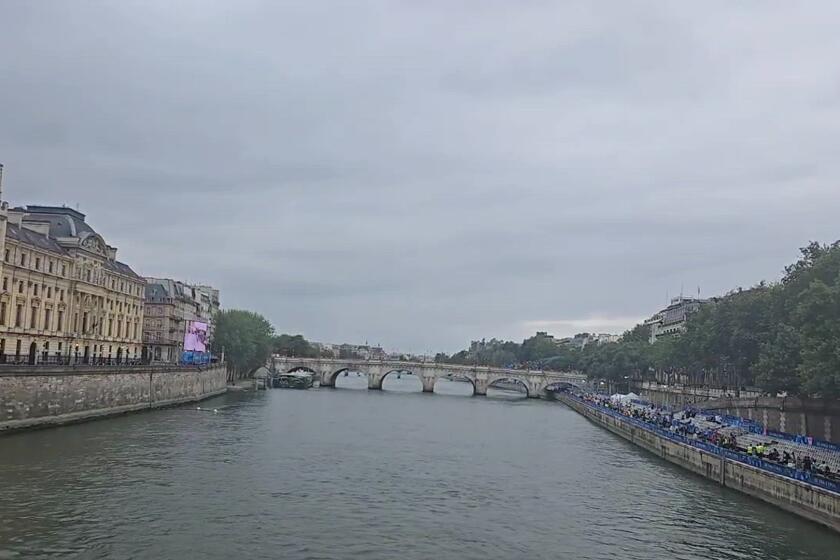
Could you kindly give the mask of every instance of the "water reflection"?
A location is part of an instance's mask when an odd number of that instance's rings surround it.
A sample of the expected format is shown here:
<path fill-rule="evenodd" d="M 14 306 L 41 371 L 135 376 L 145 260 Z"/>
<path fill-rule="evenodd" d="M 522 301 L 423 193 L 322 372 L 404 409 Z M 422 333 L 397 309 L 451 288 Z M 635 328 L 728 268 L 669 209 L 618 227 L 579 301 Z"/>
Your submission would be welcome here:
<path fill-rule="evenodd" d="M 357 371 L 346 371 L 339 373 L 335 380 L 335 387 L 341 389 L 368 390 L 368 379 L 365 374 Z"/>
<path fill-rule="evenodd" d="M 528 390 L 525 384 L 518 380 L 514 379 L 503 379 L 494 382 L 488 387 L 486 395 L 487 397 L 513 400 L 527 398 L 528 394 Z"/>
<path fill-rule="evenodd" d="M 394 371 L 389 373 L 382 379 L 382 391 L 407 392 L 411 393 L 423 391 L 423 387 L 422 382 L 418 376 L 410 372 L 404 371 Z"/>
<path fill-rule="evenodd" d="M 201 405 L 220 410 L 210 415 L 187 406 L 0 438 L 0 558 L 99 558 L 304 559 L 318 558 L 506 560 L 512 558 L 552 559 L 693 560 L 703 559 L 824 560 L 837 557 L 840 537 L 820 527 L 684 471 L 591 424 L 559 403 L 478 398 L 420 397 L 375 391 L 277 390 L 225 395 Z"/>
<path fill-rule="evenodd" d="M 496 387 L 489 387 L 485 395 L 490 398 L 513 400 L 526 399 L 527 397 L 527 392 L 521 390 L 500 388 Z"/>
<path fill-rule="evenodd" d="M 451 396 L 473 396 L 474 392 L 473 384 L 468 381 L 453 379 L 439 378 L 434 385 L 434 393 L 437 394 Z"/>

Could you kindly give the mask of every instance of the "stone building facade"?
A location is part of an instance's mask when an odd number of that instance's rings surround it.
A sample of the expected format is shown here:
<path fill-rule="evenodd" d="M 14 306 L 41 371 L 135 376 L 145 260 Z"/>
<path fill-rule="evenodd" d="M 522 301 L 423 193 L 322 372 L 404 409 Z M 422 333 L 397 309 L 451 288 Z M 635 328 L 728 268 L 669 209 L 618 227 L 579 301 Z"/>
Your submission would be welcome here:
<path fill-rule="evenodd" d="M 191 285 L 184 282 L 165 278 L 146 278 L 143 353 L 145 359 L 152 362 L 176 363 L 180 360 L 184 349 L 184 339 L 187 327 L 191 321 L 200 321 L 208 324 L 208 341 L 212 341 L 213 329 L 213 318 L 219 309 L 219 291 L 207 285 Z"/>
<path fill-rule="evenodd" d="M 116 259 L 117 249 L 109 245 L 86 221 L 85 215 L 70 208 L 51 206 L 30 206 L 13 208 L 2 202 L 0 213 L 0 274 L 3 283 L 0 293 L 0 361 L 23 363 L 121 363 L 141 359 L 145 281 L 128 266 Z"/>
<path fill-rule="evenodd" d="M 686 323 L 690 315 L 698 311 L 702 305 L 708 304 L 712 300 L 680 296 L 672 299 L 670 304 L 645 322 L 650 328 L 649 343 L 655 343 L 659 338 L 676 335 L 680 335 L 686 331 Z"/>

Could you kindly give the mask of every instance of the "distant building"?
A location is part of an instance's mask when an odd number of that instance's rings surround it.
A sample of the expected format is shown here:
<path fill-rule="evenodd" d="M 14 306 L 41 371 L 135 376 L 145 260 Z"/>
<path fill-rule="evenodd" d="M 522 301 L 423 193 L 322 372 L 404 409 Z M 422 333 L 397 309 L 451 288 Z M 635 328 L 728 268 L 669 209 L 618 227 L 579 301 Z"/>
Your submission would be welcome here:
<path fill-rule="evenodd" d="M 215 316 L 220 310 L 220 291 L 208 285 L 199 284 L 197 285 L 192 285 L 193 296 L 199 307 L 199 316 L 208 319 L 208 340 L 213 341 L 215 330 Z"/>
<path fill-rule="evenodd" d="M 563 346 L 570 346 L 581 350 L 590 344 L 601 344 L 617 342 L 621 335 L 605 333 L 579 333 L 571 337 L 557 339 L 557 344 Z"/>
<path fill-rule="evenodd" d="M 670 304 L 645 322 L 650 328 L 650 334 L 649 339 L 650 343 L 656 342 L 659 338 L 664 337 L 683 334 L 686 330 L 686 323 L 689 316 L 699 310 L 701 306 L 712 300 L 680 296 L 672 299 Z"/>
<path fill-rule="evenodd" d="M 184 282 L 163 278 L 146 278 L 144 327 L 143 332 L 143 351 L 145 360 L 153 362 L 175 363 L 180 361 L 184 348 L 185 335 L 190 322 L 200 322 L 208 324 L 207 344 L 212 343 L 214 315 L 219 311 L 219 291 L 207 285 L 193 286 Z"/>
<path fill-rule="evenodd" d="M 616 334 L 604 333 L 600 333 L 596 334 L 590 335 L 590 340 L 598 344 L 612 343 L 616 342 L 620 339 L 621 335 Z"/>
<path fill-rule="evenodd" d="M 378 360 L 385 359 L 387 356 L 385 352 L 381 347 L 365 345 L 342 344 L 338 346 L 339 350 L 339 357 L 351 358 L 355 357 L 359 359 L 372 360 Z"/>

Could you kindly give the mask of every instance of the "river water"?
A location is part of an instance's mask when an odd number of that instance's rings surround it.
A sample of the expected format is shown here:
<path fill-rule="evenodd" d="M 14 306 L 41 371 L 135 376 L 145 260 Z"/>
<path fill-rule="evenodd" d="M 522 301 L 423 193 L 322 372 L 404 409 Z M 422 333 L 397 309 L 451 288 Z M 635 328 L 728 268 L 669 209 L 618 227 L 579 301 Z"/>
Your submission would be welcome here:
<path fill-rule="evenodd" d="M 779 560 L 840 558 L 840 536 L 671 466 L 590 423 L 561 404 L 541 401 L 328 389 L 231 393 L 200 404 L 216 413 L 182 407 L 0 437 L 0 558 L 396 559 L 620 559 L 624 560 L 721 559 Z"/>

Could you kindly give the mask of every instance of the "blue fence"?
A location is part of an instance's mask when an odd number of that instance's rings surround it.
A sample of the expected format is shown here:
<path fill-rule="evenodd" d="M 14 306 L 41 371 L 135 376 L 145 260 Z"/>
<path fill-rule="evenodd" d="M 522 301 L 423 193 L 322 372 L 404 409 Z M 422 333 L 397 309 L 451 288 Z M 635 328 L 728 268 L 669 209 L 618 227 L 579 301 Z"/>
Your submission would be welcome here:
<path fill-rule="evenodd" d="M 770 437 L 780 440 L 784 440 L 806 445 L 810 445 L 833 452 L 840 453 L 840 445 L 806 436 L 769 430 L 765 431 L 764 426 L 760 423 L 756 421 L 729 415 L 720 415 L 724 422 L 732 426 L 740 427 L 754 433 L 761 434 L 765 434 Z M 701 411 L 703 414 L 714 415 L 714 411 Z"/>
<path fill-rule="evenodd" d="M 827 479 L 810 471 L 804 471 L 770 462 L 757 457 L 736 451 L 719 447 L 707 442 L 690 439 L 650 423 L 624 415 L 612 409 L 588 402 L 570 393 L 565 395 L 586 406 L 607 414 L 623 421 L 670 440 L 685 444 L 722 457 L 758 468 L 774 474 L 807 483 L 840 494 L 840 482 Z"/>

